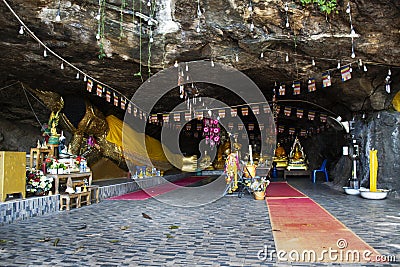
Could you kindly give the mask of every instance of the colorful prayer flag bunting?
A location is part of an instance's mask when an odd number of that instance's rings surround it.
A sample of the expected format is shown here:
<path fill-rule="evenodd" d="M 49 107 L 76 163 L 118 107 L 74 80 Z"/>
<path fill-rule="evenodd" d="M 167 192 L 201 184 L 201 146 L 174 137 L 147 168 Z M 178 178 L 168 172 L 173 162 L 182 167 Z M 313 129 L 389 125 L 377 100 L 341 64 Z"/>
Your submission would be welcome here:
<path fill-rule="evenodd" d="M 351 79 L 351 75 L 350 66 L 348 65 L 343 67 L 342 67 L 341 71 L 341 75 L 342 79 L 343 82 L 348 80 Z"/>
<path fill-rule="evenodd" d="M 260 114 L 260 110 L 259 105 L 254 105 L 251 107 L 254 114 L 256 115 Z"/>
<path fill-rule="evenodd" d="M 254 129 L 254 123 L 249 123 L 248 125 L 248 129 L 249 131 L 253 131 Z"/>
<path fill-rule="evenodd" d="M 267 114 L 271 112 L 270 108 L 268 104 L 264 104 L 263 107 L 264 114 L 265 113 Z"/>
<path fill-rule="evenodd" d="M 293 81 L 293 86 L 294 90 L 293 91 L 293 95 L 299 95 L 301 91 L 301 83 L 299 81 L 295 81 L 294 83 Z"/>
<path fill-rule="evenodd" d="M 124 110 L 125 110 L 126 103 L 126 99 L 125 98 L 121 98 L 121 109 Z"/>
<path fill-rule="evenodd" d="M 186 121 L 190 121 L 192 119 L 191 112 L 185 112 L 185 119 Z"/>
<path fill-rule="evenodd" d="M 289 128 L 289 133 L 290 135 L 294 135 L 295 133 L 295 128 Z"/>
<path fill-rule="evenodd" d="M 326 72 L 322 74 L 323 83 L 322 86 L 323 88 L 331 86 L 331 80 L 330 73 L 328 72 Z"/>
<path fill-rule="evenodd" d="M 179 122 L 180 120 L 180 113 L 174 113 L 173 118 L 174 116 L 174 120 L 175 122 Z"/>
<path fill-rule="evenodd" d="M 96 92 L 97 96 L 101 97 L 102 95 L 103 90 L 103 86 L 99 84 L 97 84 L 97 87 Z"/>
<path fill-rule="evenodd" d="M 232 131 L 234 126 L 233 122 L 229 122 L 228 125 L 229 132 L 230 131 Z"/>
<path fill-rule="evenodd" d="M 291 114 L 292 108 L 290 107 L 285 107 L 284 112 L 285 115 L 287 116 L 291 116 Z"/>
<path fill-rule="evenodd" d="M 163 122 L 165 123 L 169 123 L 169 114 L 163 114 Z"/>
<path fill-rule="evenodd" d="M 283 126 L 279 126 L 278 128 L 278 132 L 281 133 L 283 133 L 285 129 L 285 127 Z"/>
<path fill-rule="evenodd" d="M 311 92 L 316 91 L 316 83 L 315 78 L 310 78 L 308 81 L 308 91 Z"/>
<path fill-rule="evenodd" d="M 87 82 L 87 90 L 88 92 L 92 92 L 93 85 L 93 81 L 90 79 L 88 79 Z"/>
<path fill-rule="evenodd" d="M 107 102 L 111 102 L 111 92 L 108 88 L 106 91 L 106 100 Z"/>
<path fill-rule="evenodd" d="M 231 117 L 236 117 L 237 115 L 237 108 L 231 108 Z"/>
<path fill-rule="evenodd" d="M 132 111 L 131 105 L 131 101 L 130 103 L 129 101 L 127 110 L 130 115 Z"/>
<path fill-rule="evenodd" d="M 309 111 L 308 114 L 308 119 L 312 121 L 314 120 L 315 116 L 315 112 L 313 111 Z"/>
<path fill-rule="evenodd" d="M 114 97 L 113 95 L 114 101 L 114 106 L 118 106 L 119 104 L 119 102 L 118 95 L 114 93 Z"/>
<path fill-rule="evenodd" d="M 285 84 L 281 84 L 279 88 L 279 91 L 278 92 L 280 96 L 281 96 L 285 95 L 286 89 L 286 85 Z"/>
<path fill-rule="evenodd" d="M 242 107 L 241 111 L 243 116 L 247 116 L 248 114 L 248 107 Z"/>
<path fill-rule="evenodd" d="M 244 124 L 242 123 L 238 123 L 238 130 L 243 130 L 244 126 Z"/>
<path fill-rule="evenodd" d="M 324 123 L 327 121 L 327 115 L 323 114 L 320 114 L 320 121 Z"/>
<path fill-rule="evenodd" d="M 134 115 L 136 118 L 138 110 L 136 106 L 134 108 Z"/>
<path fill-rule="evenodd" d="M 303 111 L 304 113 L 303 109 L 297 109 L 296 115 L 298 118 L 302 118 L 303 116 Z"/>

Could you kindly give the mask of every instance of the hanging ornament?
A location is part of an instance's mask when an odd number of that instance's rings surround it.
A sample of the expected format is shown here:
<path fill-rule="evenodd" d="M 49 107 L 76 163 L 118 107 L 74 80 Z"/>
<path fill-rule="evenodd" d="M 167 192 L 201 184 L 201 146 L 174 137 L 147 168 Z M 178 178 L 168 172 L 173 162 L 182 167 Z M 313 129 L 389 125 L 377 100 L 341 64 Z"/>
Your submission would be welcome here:
<path fill-rule="evenodd" d="M 337 69 L 340 69 L 341 68 L 341 64 L 339 60 L 337 66 Z"/>
<path fill-rule="evenodd" d="M 153 31 L 150 31 L 149 36 L 149 42 L 152 43 L 154 42 L 153 35 Z"/>
<path fill-rule="evenodd" d="M 362 65 L 363 65 L 362 60 L 363 59 L 359 59 L 358 64 L 360 68 Z"/>
<path fill-rule="evenodd" d="M 81 73 L 77 72 L 76 77 L 76 79 L 79 79 L 80 78 L 80 74 Z"/>
<path fill-rule="evenodd" d="M 350 14 L 351 10 L 350 5 L 350 3 L 347 4 L 346 13 L 349 14 Z"/>
<path fill-rule="evenodd" d="M 199 33 L 201 31 L 200 26 L 200 22 L 199 22 L 196 27 L 196 32 Z"/>
<path fill-rule="evenodd" d="M 252 1 L 249 2 L 248 11 L 252 12 L 253 11 L 252 2 Z"/>
<path fill-rule="evenodd" d="M 352 47 L 352 51 L 351 58 L 355 58 L 356 56 L 354 51 L 354 47 Z"/>
<path fill-rule="evenodd" d="M 348 80 L 351 79 L 351 75 L 350 66 L 344 66 L 341 70 L 341 78 L 343 82 Z"/>
<path fill-rule="evenodd" d="M 315 66 L 316 64 L 314 58 L 312 60 L 312 66 Z"/>
<path fill-rule="evenodd" d="M 24 27 L 22 26 L 20 26 L 19 34 L 22 35 L 24 34 Z"/>
<path fill-rule="evenodd" d="M 84 81 L 86 82 L 87 80 L 87 76 L 85 74 L 83 80 Z"/>
<path fill-rule="evenodd" d="M 60 22 L 61 20 L 60 14 L 60 10 L 58 10 L 56 15 L 55 20 L 56 22 Z"/>
<path fill-rule="evenodd" d="M 264 53 L 262 52 L 261 51 L 260 58 L 264 58 Z"/>
<path fill-rule="evenodd" d="M 323 88 L 331 86 L 331 77 L 329 72 L 326 72 L 322 74 L 323 83 L 322 87 L 323 85 Z"/>
<path fill-rule="evenodd" d="M 213 60 L 211 58 L 211 67 L 214 67 L 215 65 Z"/>
<path fill-rule="evenodd" d="M 286 21 L 286 25 L 285 23 L 286 28 L 289 28 L 290 26 L 289 22 L 289 18 L 287 16 Z"/>
<path fill-rule="evenodd" d="M 174 68 L 175 66 L 177 68 L 179 65 L 177 59 L 174 64 Z"/>
<path fill-rule="evenodd" d="M 238 62 L 239 61 L 239 57 L 237 53 L 235 56 L 235 61 Z"/>
<path fill-rule="evenodd" d="M 96 39 L 99 40 L 100 40 L 100 34 L 98 32 L 96 35 Z"/>
<path fill-rule="evenodd" d="M 254 25 L 253 20 L 250 25 L 250 32 L 253 32 L 254 29 Z"/>
<path fill-rule="evenodd" d="M 368 70 L 366 65 L 364 64 L 363 70 L 365 71 L 363 72 L 367 72 Z"/>
<path fill-rule="evenodd" d="M 388 72 L 388 76 L 391 76 L 391 69 L 389 67 Z"/>
<path fill-rule="evenodd" d="M 64 67 L 63 61 L 60 66 L 60 67 L 63 71 Z"/>
<path fill-rule="evenodd" d="M 285 61 L 288 62 L 289 62 L 289 56 L 287 52 L 286 54 Z"/>
<path fill-rule="evenodd" d="M 189 71 L 189 67 L 187 63 L 185 63 L 185 71 L 188 72 Z"/>
<path fill-rule="evenodd" d="M 147 5 L 149 7 L 151 7 L 151 0 L 148 0 Z"/>
<path fill-rule="evenodd" d="M 44 49 L 43 56 L 46 57 L 47 57 L 47 51 L 48 50 Z"/>

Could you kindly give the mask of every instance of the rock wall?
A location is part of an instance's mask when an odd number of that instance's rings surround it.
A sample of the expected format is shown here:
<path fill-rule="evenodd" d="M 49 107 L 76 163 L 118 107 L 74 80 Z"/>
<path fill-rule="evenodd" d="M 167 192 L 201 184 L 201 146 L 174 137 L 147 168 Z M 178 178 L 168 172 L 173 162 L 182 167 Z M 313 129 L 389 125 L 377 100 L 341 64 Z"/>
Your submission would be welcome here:
<path fill-rule="evenodd" d="M 383 111 L 381 112 L 377 112 L 367 115 L 365 119 L 359 118 L 356 120 L 354 134 L 356 139 L 360 146 L 360 159 L 358 163 L 359 169 L 357 172 L 358 176 L 361 180 L 361 186 L 369 187 L 369 151 L 376 148 L 378 156 L 378 176 L 377 180 L 378 188 L 389 189 L 395 192 L 391 194 L 399 198 L 400 186 L 400 117 L 400 113 L 396 111 Z"/>

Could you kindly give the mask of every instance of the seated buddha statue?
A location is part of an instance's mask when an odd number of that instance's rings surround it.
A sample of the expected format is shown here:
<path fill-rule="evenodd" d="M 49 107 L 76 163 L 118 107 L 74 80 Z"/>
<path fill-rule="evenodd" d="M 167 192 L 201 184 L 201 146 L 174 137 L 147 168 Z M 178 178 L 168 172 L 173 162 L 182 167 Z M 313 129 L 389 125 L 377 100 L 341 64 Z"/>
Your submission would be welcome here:
<path fill-rule="evenodd" d="M 287 156 L 286 157 L 286 152 L 284 148 L 280 145 L 280 142 L 279 144 L 278 142 L 277 147 L 275 151 L 275 157 L 279 159 L 286 158 Z"/>
<path fill-rule="evenodd" d="M 277 164 L 275 165 L 279 168 L 286 168 L 288 163 L 286 152 L 284 148 L 278 143 L 274 153 L 273 162 Z"/>
<path fill-rule="evenodd" d="M 302 147 L 297 137 L 296 138 L 293 144 L 291 151 L 289 155 L 289 162 L 288 169 L 300 169 L 307 170 L 308 167 L 307 166 L 306 157 Z"/>
<path fill-rule="evenodd" d="M 225 161 L 228 156 L 231 152 L 231 143 L 229 139 L 227 139 L 229 140 L 219 146 L 217 150 L 217 155 L 215 161 L 213 162 L 213 166 L 216 170 L 220 170 L 224 169 Z"/>

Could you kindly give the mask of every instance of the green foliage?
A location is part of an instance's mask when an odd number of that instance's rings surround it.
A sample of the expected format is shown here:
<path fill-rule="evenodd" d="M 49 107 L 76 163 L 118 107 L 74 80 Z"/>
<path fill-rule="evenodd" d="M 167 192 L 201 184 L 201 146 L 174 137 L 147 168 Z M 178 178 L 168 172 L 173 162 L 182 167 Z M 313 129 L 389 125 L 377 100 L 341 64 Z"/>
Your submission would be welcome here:
<path fill-rule="evenodd" d="M 322 12 L 328 15 L 332 13 L 333 12 L 338 13 L 337 6 L 337 0 L 300 0 L 303 6 L 311 4 L 317 4 L 320 8 L 321 12 Z"/>

